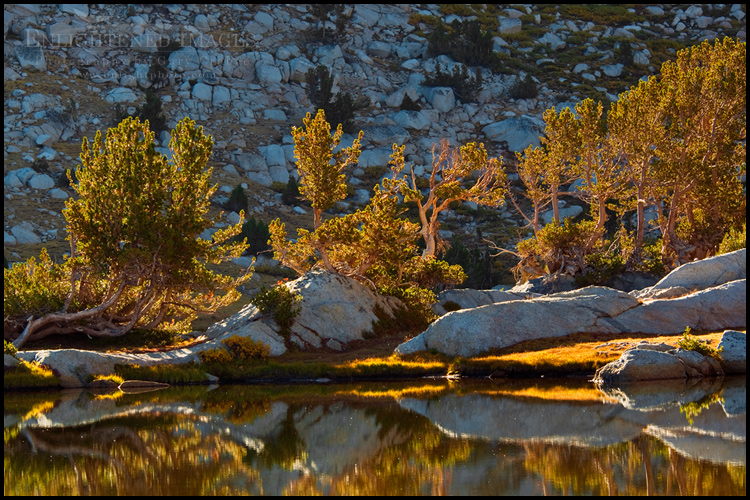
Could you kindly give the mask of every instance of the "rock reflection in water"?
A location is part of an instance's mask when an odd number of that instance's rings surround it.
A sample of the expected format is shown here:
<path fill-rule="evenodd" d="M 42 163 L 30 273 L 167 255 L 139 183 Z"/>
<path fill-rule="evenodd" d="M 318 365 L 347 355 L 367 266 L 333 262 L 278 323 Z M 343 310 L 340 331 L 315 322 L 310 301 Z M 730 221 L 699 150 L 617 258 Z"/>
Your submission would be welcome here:
<path fill-rule="evenodd" d="M 114 494 L 174 495 L 285 494 L 454 494 L 677 494 L 744 495 L 746 487 L 745 442 L 745 379 L 728 379 L 702 392 L 694 387 L 668 391 L 645 387 L 599 391 L 585 382 L 480 381 L 279 386 L 187 387 L 135 395 L 78 392 L 5 394 L 5 494 L 63 495 Z"/>

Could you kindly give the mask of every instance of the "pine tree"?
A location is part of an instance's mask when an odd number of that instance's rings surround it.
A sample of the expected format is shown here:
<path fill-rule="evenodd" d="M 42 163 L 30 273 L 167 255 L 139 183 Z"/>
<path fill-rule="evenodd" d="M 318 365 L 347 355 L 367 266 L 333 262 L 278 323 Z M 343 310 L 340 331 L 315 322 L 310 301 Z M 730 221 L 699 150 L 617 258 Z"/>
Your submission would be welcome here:
<path fill-rule="evenodd" d="M 212 312 L 235 301 L 240 295 L 235 288 L 251 277 L 246 274 L 237 279 L 214 273 L 206 266 L 239 257 L 246 246 L 243 242 L 224 244 L 241 231 L 241 223 L 214 233 L 212 242 L 198 236 L 217 222 L 207 217 L 210 199 L 216 188 L 209 183 L 212 168 L 205 168 L 214 142 L 189 117 L 180 122 L 172 132 L 172 160 L 154 150 L 154 134 L 138 118 L 128 118 L 107 132 L 106 141 L 98 131 L 92 144 L 84 137 L 81 155 L 82 165 L 74 171 L 78 183 L 70 183 L 79 196 L 67 201 L 64 212 L 72 254 L 63 264 L 55 264 L 41 256 L 39 265 L 32 261 L 5 273 L 5 331 L 24 331 L 14 343 L 17 347 L 28 341 L 52 334 L 82 332 L 92 336 L 121 336 L 135 328 L 154 328 L 165 323 L 178 332 L 187 329 L 199 312 Z M 40 297 L 39 289 L 56 290 L 54 296 Z"/>

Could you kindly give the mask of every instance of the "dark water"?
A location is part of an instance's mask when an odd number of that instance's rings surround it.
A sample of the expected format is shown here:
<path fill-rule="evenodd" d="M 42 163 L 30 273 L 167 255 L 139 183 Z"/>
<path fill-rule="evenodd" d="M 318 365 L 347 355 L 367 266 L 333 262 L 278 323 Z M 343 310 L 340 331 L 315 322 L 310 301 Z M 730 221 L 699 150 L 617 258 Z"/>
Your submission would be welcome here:
<path fill-rule="evenodd" d="M 500 495 L 517 494 L 746 495 L 746 383 L 744 378 L 687 385 L 683 382 L 650 384 L 601 392 L 585 381 L 467 381 L 425 380 L 416 382 L 182 387 L 137 394 L 76 392 L 5 394 L 4 399 L 4 495 L 178 495 L 279 494 Z"/>

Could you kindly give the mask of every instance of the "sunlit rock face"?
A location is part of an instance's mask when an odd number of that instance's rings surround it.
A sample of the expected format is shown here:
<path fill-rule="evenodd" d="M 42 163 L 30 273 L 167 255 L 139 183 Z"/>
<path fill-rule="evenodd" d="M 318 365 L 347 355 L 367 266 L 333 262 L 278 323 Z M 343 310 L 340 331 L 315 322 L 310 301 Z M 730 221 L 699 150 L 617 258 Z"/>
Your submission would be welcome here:
<path fill-rule="evenodd" d="M 563 336 L 575 332 L 593 332 L 616 333 L 617 329 L 601 322 L 605 318 L 613 317 L 639 305 L 638 300 L 627 293 L 603 287 L 589 287 L 527 300 L 518 300 L 487 305 L 475 308 L 451 312 L 431 324 L 425 332 L 396 348 L 396 352 L 403 354 L 428 349 L 436 349 L 440 352 L 456 356 L 474 356 L 493 348 L 505 347 L 528 339 Z"/>
<path fill-rule="evenodd" d="M 522 300 L 488 304 L 491 299 L 489 295 L 482 295 L 485 305 L 471 309 L 463 309 L 446 314 L 433 323 L 421 334 L 396 348 L 396 353 L 404 354 L 431 349 L 455 356 L 473 356 L 494 348 L 501 348 L 531 339 L 562 336 L 577 332 L 676 334 L 683 332 L 687 326 L 696 330 L 719 330 L 746 327 L 746 274 L 745 249 L 679 267 L 655 285 L 646 289 L 627 293 L 604 287 L 591 287 Z"/>

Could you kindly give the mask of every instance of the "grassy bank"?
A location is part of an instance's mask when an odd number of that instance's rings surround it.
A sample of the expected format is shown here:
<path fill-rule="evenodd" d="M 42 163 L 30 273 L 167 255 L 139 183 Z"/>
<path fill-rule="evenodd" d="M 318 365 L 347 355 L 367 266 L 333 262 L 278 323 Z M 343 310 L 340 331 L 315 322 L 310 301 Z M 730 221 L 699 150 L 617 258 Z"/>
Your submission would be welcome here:
<path fill-rule="evenodd" d="M 281 356 L 262 360 L 233 360 L 228 363 L 169 365 L 146 368 L 131 366 L 116 366 L 116 374 L 126 380 L 148 380 L 164 382 L 174 385 L 214 382 L 223 383 L 242 383 L 329 379 L 334 380 L 360 380 L 414 378 L 429 376 L 446 376 L 508 378 L 519 377 L 558 377 L 576 375 L 590 376 L 597 369 L 618 358 L 625 349 L 644 339 L 661 341 L 676 346 L 682 335 L 659 336 L 636 334 L 614 336 L 605 334 L 575 334 L 562 337 L 531 340 L 475 357 L 450 357 L 436 352 L 426 352 L 403 356 L 392 355 L 394 347 L 404 341 L 403 337 L 389 337 L 353 342 L 345 352 L 325 351 L 306 352 L 293 350 Z M 29 388 L 54 387 L 58 385 L 56 378 L 49 370 L 23 362 L 20 368 L 5 371 L 4 384 L 6 390 Z M 723 332 L 691 332 L 695 337 L 716 348 Z"/>

